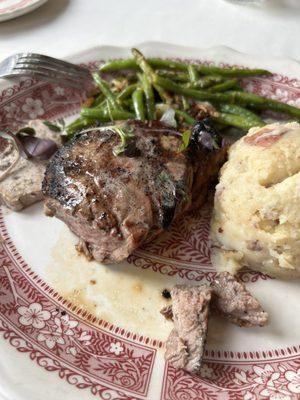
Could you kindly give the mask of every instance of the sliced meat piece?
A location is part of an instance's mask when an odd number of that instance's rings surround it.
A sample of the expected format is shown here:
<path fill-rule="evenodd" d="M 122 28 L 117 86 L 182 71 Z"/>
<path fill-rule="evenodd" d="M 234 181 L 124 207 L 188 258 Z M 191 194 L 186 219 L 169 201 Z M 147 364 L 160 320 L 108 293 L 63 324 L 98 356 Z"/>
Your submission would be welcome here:
<path fill-rule="evenodd" d="M 213 298 L 212 303 L 213 309 L 217 311 L 221 315 L 233 323 L 239 326 L 250 327 L 267 325 L 268 320 L 268 315 L 262 308 L 258 300 L 254 297 L 251 294 L 246 288 L 244 284 L 238 281 L 234 276 L 227 272 L 221 272 L 216 277 L 211 286 L 213 290 Z"/>
<path fill-rule="evenodd" d="M 0 182 L 0 202 L 16 212 L 42 199 L 42 182 L 46 167 L 47 161 L 30 160 L 21 157 L 5 179 Z M 1 138 L 0 165 L 0 174 L 4 173 L 16 159 L 18 155 L 18 152 L 11 142 L 5 139 Z M 37 138 L 54 140 L 58 145 L 61 145 L 60 135 L 46 127 L 41 120 L 33 120 L 28 122 L 26 126 L 29 126 L 35 129 Z"/>
<path fill-rule="evenodd" d="M 144 242 L 151 240 L 163 230 L 169 227 L 173 220 L 190 208 L 192 195 L 193 179 L 200 157 L 206 165 L 212 156 L 198 150 L 197 157 L 191 157 L 188 151 L 178 152 L 182 137 L 177 131 L 157 122 L 143 123 L 136 121 L 129 121 L 122 126 L 125 131 L 129 131 L 133 136 L 126 151 L 116 156 L 114 151 L 121 142 L 118 133 L 108 126 L 100 129 L 95 128 L 90 131 L 76 136 L 57 152 L 47 168 L 43 185 L 43 192 L 46 198 L 45 204 L 48 215 L 54 215 L 64 221 L 81 240 L 79 248 L 91 257 L 100 262 L 110 263 L 122 261 Z M 206 174 L 204 165 L 201 179 L 203 191 L 197 186 L 199 195 L 206 193 L 207 185 L 211 178 L 211 168 Z"/>
<path fill-rule="evenodd" d="M 171 333 L 166 343 L 166 349 L 165 358 L 177 368 L 182 368 L 189 372 L 197 372 L 200 367 L 204 349 L 206 338 L 208 318 L 209 305 L 211 298 L 211 288 L 205 285 L 199 286 L 194 286 L 178 285 L 173 288 L 171 292 L 173 303 L 172 307 L 173 313 L 174 329 Z"/>
<path fill-rule="evenodd" d="M 234 276 L 227 272 L 222 272 L 217 275 L 211 286 L 213 295 L 212 300 L 212 310 L 216 312 L 232 322 L 240 326 L 250 327 L 255 326 L 263 326 L 267 324 L 268 320 L 268 313 L 264 311 L 258 300 L 252 296 L 243 283 L 239 282 Z M 167 319 L 173 319 L 173 312 L 172 305 L 167 305 L 160 312 Z"/>
<path fill-rule="evenodd" d="M 166 345 L 165 359 L 176 369 L 186 369 L 188 362 L 189 356 L 185 342 L 180 338 L 176 329 L 173 329 L 170 334 L 167 340 Z"/>

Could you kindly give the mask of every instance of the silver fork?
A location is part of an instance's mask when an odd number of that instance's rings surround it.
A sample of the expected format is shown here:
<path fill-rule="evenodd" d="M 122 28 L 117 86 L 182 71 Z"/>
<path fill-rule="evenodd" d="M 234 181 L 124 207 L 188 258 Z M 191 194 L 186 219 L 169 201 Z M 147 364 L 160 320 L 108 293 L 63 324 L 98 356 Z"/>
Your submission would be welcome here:
<path fill-rule="evenodd" d="M 83 87 L 85 83 L 91 79 L 91 75 L 88 69 L 62 60 L 39 54 L 31 53 L 19 53 L 21 54 L 16 54 L 5 59 L 0 63 L 0 78 L 7 78 L 19 76 L 33 76 L 43 80 L 77 88 Z"/>

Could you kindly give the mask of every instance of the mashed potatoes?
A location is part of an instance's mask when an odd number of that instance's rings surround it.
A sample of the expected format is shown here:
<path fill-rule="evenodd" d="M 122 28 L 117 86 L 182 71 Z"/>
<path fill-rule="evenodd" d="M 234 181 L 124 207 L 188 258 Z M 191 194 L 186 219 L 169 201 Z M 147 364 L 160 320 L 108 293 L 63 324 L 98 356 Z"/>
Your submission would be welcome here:
<path fill-rule="evenodd" d="M 276 276 L 289 278 L 300 276 L 300 125 L 296 123 L 266 125 L 262 128 L 252 128 L 248 134 L 233 145 L 229 152 L 229 161 L 221 168 L 220 181 L 216 188 L 214 208 L 211 229 L 212 253 L 212 262 L 218 270 L 224 270 L 234 273 L 239 269 L 244 266 Z"/>

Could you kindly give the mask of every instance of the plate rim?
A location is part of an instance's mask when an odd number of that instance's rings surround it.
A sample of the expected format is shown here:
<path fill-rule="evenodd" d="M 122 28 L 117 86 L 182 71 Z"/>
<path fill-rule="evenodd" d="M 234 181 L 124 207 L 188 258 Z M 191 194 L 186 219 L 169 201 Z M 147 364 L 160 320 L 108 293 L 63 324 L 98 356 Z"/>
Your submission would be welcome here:
<path fill-rule="evenodd" d="M 38 8 L 47 2 L 49 0 L 32 0 L 31 4 L 25 5 L 17 9 L 0 14 L 0 22 L 4 22 L 21 16 L 31 12 Z"/>
<path fill-rule="evenodd" d="M 228 63 L 238 63 L 238 61 L 233 61 L 241 58 L 239 57 L 247 57 L 251 58 L 253 65 L 258 66 L 260 65 L 256 59 L 254 60 L 252 56 L 239 52 L 225 46 L 218 46 L 210 47 L 205 49 L 201 49 L 196 47 L 190 48 L 191 47 L 172 45 L 167 43 L 159 42 L 144 42 L 136 45 L 136 46 L 147 52 L 147 51 L 151 52 L 151 46 L 159 47 L 161 52 L 164 51 L 164 46 L 171 46 L 173 51 L 180 53 L 184 48 L 184 51 L 190 51 L 191 48 L 193 51 L 200 55 L 194 56 L 198 58 L 203 57 L 208 57 L 208 54 L 214 54 L 214 52 L 217 52 L 219 57 L 228 59 Z M 129 53 L 130 47 L 108 46 L 96 46 L 89 49 L 87 49 L 81 52 L 74 53 L 66 57 L 66 59 L 74 60 L 75 61 L 77 57 L 81 58 L 81 62 L 84 57 L 87 57 L 87 53 L 89 53 L 89 59 L 92 58 L 91 53 L 98 53 L 104 51 L 111 51 L 113 50 L 120 53 L 120 51 Z M 280 69 L 283 68 L 286 63 L 293 63 L 295 70 L 297 69 L 298 79 L 300 79 L 300 64 L 298 61 L 287 59 L 275 59 L 277 64 L 276 68 Z M 240 63 L 248 67 L 248 62 L 242 61 Z M 292 74 L 292 77 L 295 78 L 295 74 Z M 283 76 L 287 76 L 286 71 Z M 268 62 L 272 62 L 270 58 Z M 1 394 L 1 386 L 0 388 L 0 396 Z M 101 57 L 98 55 L 99 59 Z M 10 83 L 7 85 L 10 86 Z M 0 84 L 1 87 L 1 81 Z"/>

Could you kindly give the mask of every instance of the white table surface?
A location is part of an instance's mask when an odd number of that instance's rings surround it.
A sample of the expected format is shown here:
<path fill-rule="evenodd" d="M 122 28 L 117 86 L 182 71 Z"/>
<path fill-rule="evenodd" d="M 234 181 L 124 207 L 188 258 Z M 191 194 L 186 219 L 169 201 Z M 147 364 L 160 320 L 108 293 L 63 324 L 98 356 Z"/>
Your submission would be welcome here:
<path fill-rule="evenodd" d="M 0 23 L 0 59 L 15 52 L 31 50 L 61 57 L 89 47 L 101 44 L 130 45 L 145 41 L 154 40 L 201 47 L 223 44 L 247 53 L 300 59 L 300 0 L 266 0 L 269 5 L 257 7 L 239 6 L 220 0 L 153 0 L 149 1 L 127 0 L 51 0 L 34 12 L 10 21 Z"/>

